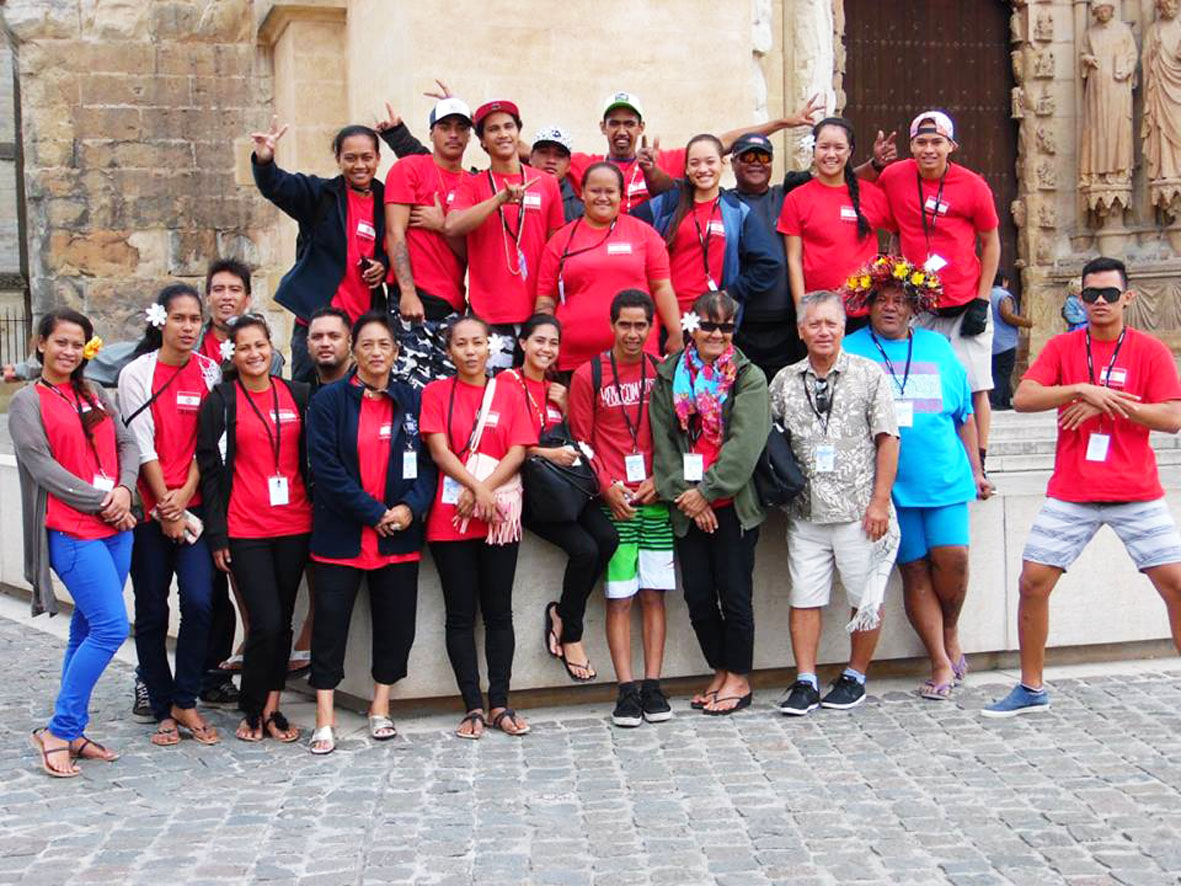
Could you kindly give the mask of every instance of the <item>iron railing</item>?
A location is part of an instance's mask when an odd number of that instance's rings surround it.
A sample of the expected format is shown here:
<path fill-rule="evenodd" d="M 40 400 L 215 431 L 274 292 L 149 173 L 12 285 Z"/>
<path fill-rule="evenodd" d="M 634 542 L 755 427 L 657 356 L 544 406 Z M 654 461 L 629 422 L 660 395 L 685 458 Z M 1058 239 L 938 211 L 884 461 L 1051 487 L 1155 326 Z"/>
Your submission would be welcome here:
<path fill-rule="evenodd" d="M 32 333 L 32 317 L 22 309 L 11 309 L 0 310 L 0 364 L 20 363 L 29 356 Z"/>

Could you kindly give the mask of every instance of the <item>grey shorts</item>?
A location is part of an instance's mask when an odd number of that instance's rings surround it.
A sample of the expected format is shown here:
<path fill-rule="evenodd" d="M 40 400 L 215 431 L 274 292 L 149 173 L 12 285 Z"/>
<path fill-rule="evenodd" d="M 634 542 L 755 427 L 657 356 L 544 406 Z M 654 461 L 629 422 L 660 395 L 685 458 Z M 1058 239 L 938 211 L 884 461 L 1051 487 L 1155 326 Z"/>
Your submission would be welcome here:
<path fill-rule="evenodd" d="M 966 370 L 970 390 L 974 393 L 993 389 L 992 368 L 992 346 L 994 327 L 991 306 L 988 311 L 985 330 L 976 336 L 965 337 L 960 334 L 964 313 L 954 317 L 941 317 L 931 313 L 921 312 L 915 317 L 915 326 L 940 333 L 949 341 L 956 356 Z"/>
<path fill-rule="evenodd" d="M 1181 538 L 1165 498 L 1150 501 L 1119 503 L 1078 503 L 1048 498 L 1037 515 L 1023 551 L 1023 560 L 1067 570 L 1072 565 L 1102 525 L 1110 526 L 1123 543 L 1136 566 L 1141 571 L 1159 565 L 1181 562 Z"/>

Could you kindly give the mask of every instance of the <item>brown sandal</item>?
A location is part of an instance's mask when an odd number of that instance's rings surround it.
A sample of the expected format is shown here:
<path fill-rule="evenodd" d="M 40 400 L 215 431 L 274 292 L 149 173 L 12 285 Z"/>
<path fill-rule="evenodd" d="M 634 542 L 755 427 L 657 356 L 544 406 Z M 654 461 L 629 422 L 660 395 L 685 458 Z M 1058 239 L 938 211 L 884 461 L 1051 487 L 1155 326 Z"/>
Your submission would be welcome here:
<path fill-rule="evenodd" d="M 71 758 L 76 759 L 98 760 L 109 763 L 118 760 L 120 755 L 116 752 L 111 751 L 99 743 L 94 741 L 84 735 L 81 736 L 82 742 L 77 748 L 71 747 Z M 100 752 L 96 755 L 85 755 L 86 747 L 94 747 Z"/>
<path fill-rule="evenodd" d="M 492 726 L 508 735 L 516 737 L 527 735 L 531 730 L 531 728 L 528 724 L 523 727 L 518 726 L 517 721 L 517 711 L 507 706 L 492 718 Z M 510 728 L 505 728 L 505 724 L 506 719 L 512 724 Z"/>
<path fill-rule="evenodd" d="M 271 739 L 284 743 L 291 743 L 299 740 L 301 731 L 295 729 L 293 734 L 286 736 L 282 734 L 292 732 L 291 724 L 281 712 L 276 709 L 265 721 L 264 728 Z"/>
<path fill-rule="evenodd" d="M 154 733 L 150 738 L 152 744 L 159 747 L 167 747 L 174 746 L 180 743 L 181 739 L 175 720 L 173 720 L 173 725 L 169 726 L 165 725 L 166 721 L 160 721 Z"/>
<path fill-rule="evenodd" d="M 49 765 L 49 754 L 64 751 L 68 753 L 70 749 L 68 744 L 57 748 L 47 749 L 39 735 L 46 732 L 46 727 L 34 729 L 30 737 L 30 741 L 34 748 L 40 751 L 42 768 L 49 776 L 57 778 L 72 778 L 81 775 L 81 770 L 76 767 L 72 770 L 56 770 Z"/>

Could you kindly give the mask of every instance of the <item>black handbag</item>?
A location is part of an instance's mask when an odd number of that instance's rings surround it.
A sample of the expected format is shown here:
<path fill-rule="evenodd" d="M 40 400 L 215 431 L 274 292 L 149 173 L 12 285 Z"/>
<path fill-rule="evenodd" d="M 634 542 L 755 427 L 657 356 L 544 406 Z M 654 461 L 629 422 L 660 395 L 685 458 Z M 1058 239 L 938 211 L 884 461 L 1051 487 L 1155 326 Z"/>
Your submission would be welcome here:
<path fill-rule="evenodd" d="M 521 469 L 525 512 L 532 519 L 544 522 L 574 522 L 584 508 L 598 493 L 598 482 L 594 471 L 584 455 L 576 465 L 566 467 L 538 455 L 526 457 Z M 575 446 L 563 421 L 543 432 L 538 445 L 544 448 Z"/>
<path fill-rule="evenodd" d="M 765 508 L 783 507 L 803 491 L 806 480 L 792 449 L 790 441 L 790 432 L 773 423 L 764 449 L 760 456 L 753 475 L 759 500 Z"/>

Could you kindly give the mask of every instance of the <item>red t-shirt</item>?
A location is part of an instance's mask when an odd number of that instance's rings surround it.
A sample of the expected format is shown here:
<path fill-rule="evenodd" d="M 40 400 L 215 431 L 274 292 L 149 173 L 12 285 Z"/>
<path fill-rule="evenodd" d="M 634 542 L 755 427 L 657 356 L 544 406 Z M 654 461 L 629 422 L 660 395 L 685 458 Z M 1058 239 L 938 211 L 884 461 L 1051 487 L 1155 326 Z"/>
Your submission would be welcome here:
<path fill-rule="evenodd" d="M 182 367 L 169 366 L 157 360 L 151 387 L 153 394 L 164 389 L 153 401 L 151 409 L 155 430 L 155 446 L 165 485 L 168 490 L 180 488 L 185 484 L 195 452 L 199 410 L 208 392 L 199 360 L 193 357 Z M 146 518 L 150 519 L 150 514 L 156 503 L 156 499 L 142 476 L 138 484 Z M 189 508 L 202 504 L 201 490 L 199 484 L 189 503 Z"/>
<path fill-rule="evenodd" d="M 59 465 L 92 486 L 96 476 L 107 478 L 112 485 L 118 481 L 119 468 L 114 423 L 109 418 L 97 424 L 92 430 L 93 445 L 87 440 L 78 410 L 90 413 L 92 406 L 77 397 L 69 382 L 51 387 L 41 382 L 36 386 L 40 397 L 42 418 L 51 453 Z M 46 527 L 82 539 L 102 539 L 116 534 L 116 529 L 96 515 L 79 512 L 50 493 L 47 504 Z M 102 409 L 101 404 L 96 399 L 96 407 Z"/>
<path fill-rule="evenodd" d="M 692 213 L 686 213 L 675 235 L 670 255 L 671 281 L 682 313 L 688 312 L 697 297 L 711 288 L 706 275 L 706 262 L 703 258 L 703 241 L 708 243 L 708 260 L 709 274 L 718 290 L 722 288 L 723 268 L 727 235 L 721 209 L 721 197 L 715 200 L 695 203 Z"/>
<path fill-rule="evenodd" d="M 220 366 L 224 361 L 221 351 L 222 341 L 217 338 L 211 326 L 205 333 L 198 348 L 198 352 L 212 360 Z"/>
<path fill-rule="evenodd" d="M 1164 495 L 1149 438 L 1149 429 L 1127 419 L 1096 416 L 1070 432 L 1059 427 L 1054 471 L 1046 491 L 1050 497 L 1071 502 L 1115 502 L 1156 500 Z M 1091 341 L 1091 345 L 1096 384 L 1107 378 L 1109 387 L 1139 396 L 1145 404 L 1181 399 L 1181 389 L 1172 353 L 1161 341 L 1129 327 L 1109 377 L 1107 373 L 1118 341 Z M 1049 387 L 1089 382 L 1085 328 L 1057 336 L 1049 341 L 1023 377 Z M 1097 433 L 1111 435 L 1105 462 L 1086 460 L 1090 436 Z"/>
<path fill-rule="evenodd" d="M 650 478 L 652 470 L 652 442 L 649 401 L 657 370 L 646 354 L 641 362 L 630 364 L 618 364 L 618 385 L 608 355 L 600 355 L 602 386 L 596 397 L 592 387 L 591 362 L 584 363 L 573 375 L 568 400 L 568 419 L 571 432 L 575 439 L 589 444 L 594 452 L 592 463 L 603 489 L 619 480 L 634 490 L 640 482 L 627 482 L 625 457 L 637 451 L 644 456 L 645 476 Z"/>
<path fill-rule="evenodd" d="M 993 193 L 983 178 L 955 163 L 949 164 L 939 198 L 940 182 L 918 178 L 917 164 L 912 158 L 888 165 L 879 176 L 878 184 L 886 197 L 891 216 L 887 227 L 898 232 L 903 256 L 914 264 L 924 265 L 930 255 L 940 255 L 948 264 L 938 271 L 944 290 L 939 306 L 950 307 L 965 304 L 977 297 L 981 267 L 976 251 L 976 235 L 997 229 L 999 222 Z M 929 248 L 923 226 L 923 210 L 926 214 L 930 243 Z M 919 181 L 923 190 L 920 202 Z"/>
<path fill-rule="evenodd" d="M 236 385 L 236 412 L 234 479 L 227 511 L 228 537 L 246 539 L 279 537 L 303 534 L 311 531 L 312 517 L 311 507 L 300 471 L 299 446 L 302 425 L 297 406 L 286 384 L 272 381 L 272 389 L 249 393 L 240 385 Z M 271 506 L 269 484 L 270 478 L 277 475 L 287 478 L 288 504 Z M 279 464 L 275 463 L 274 442 L 277 430 L 279 437 Z"/>
<path fill-rule="evenodd" d="M 486 389 L 468 384 L 454 377 L 431 382 L 423 389 L 419 432 L 424 436 L 433 433 L 446 433 L 449 447 L 465 464 L 470 454 L 467 448 Z M 529 446 L 537 444 L 536 417 L 531 419 L 519 384 L 510 378 L 497 383 L 478 451 L 493 458 L 500 459 L 515 445 Z M 440 469 L 435 501 L 429 515 L 426 528 L 428 541 L 458 541 L 485 538 L 488 532 L 488 524 L 471 518 L 466 532 L 461 533 L 451 522 L 456 513 L 456 505 L 443 502 L 445 488 L 451 485 Z M 450 409 L 454 392 L 454 410 Z"/>
<path fill-rule="evenodd" d="M 571 157 L 569 170 L 567 176 L 576 194 L 581 195 L 581 185 L 583 176 L 587 168 L 595 163 L 607 160 L 620 169 L 624 177 L 624 191 L 621 204 L 622 211 L 628 213 L 637 206 L 649 199 L 646 179 L 635 157 L 628 160 L 619 160 L 600 154 L 573 153 Z M 660 150 L 657 157 L 657 166 L 673 178 L 680 178 L 685 175 L 686 161 L 686 148 Z"/>
<path fill-rule="evenodd" d="M 801 237 L 803 249 L 803 273 L 806 292 L 821 290 L 840 291 L 851 274 L 868 263 L 878 252 L 878 240 L 873 231 L 863 239 L 859 237 L 856 213 L 852 204 L 847 186 L 830 187 L 815 179 L 793 190 L 786 196 L 777 225 L 778 233 Z M 860 207 L 871 228 L 886 227 L 889 222 L 889 210 L 881 190 L 871 182 L 859 182 Z"/>
<path fill-rule="evenodd" d="M 721 446 L 715 444 L 701 435 L 691 444 L 690 451 L 703 455 L 703 473 L 711 468 L 717 461 L 721 452 Z M 716 509 L 732 504 L 733 498 L 720 498 L 711 502 L 711 506 Z"/>
<path fill-rule="evenodd" d="M 362 257 L 373 259 L 376 250 L 375 203 L 373 195 L 363 196 L 348 187 L 347 192 L 347 217 L 346 222 L 347 250 L 344 275 L 330 304 L 346 311 L 353 322 L 369 310 L 372 304 L 372 294 L 370 288 L 364 281 L 358 264 Z"/>
<path fill-rule="evenodd" d="M 594 229 L 582 220 L 571 222 L 554 235 L 546 246 L 538 276 L 537 294 L 557 299 L 556 316 L 561 323 L 563 332 L 558 364 L 560 371 L 572 370 L 613 344 L 613 334 L 610 324 L 610 303 L 618 292 L 632 287 L 651 294 L 650 281 L 670 279 L 669 257 L 663 240 L 652 227 L 628 215 L 619 215 L 613 230 Z M 653 353 L 659 353 L 655 327 L 649 344 Z M 558 284 L 558 269 L 564 252 L 568 255 L 562 267 L 562 290 Z"/>
<path fill-rule="evenodd" d="M 464 265 L 441 233 L 411 226 L 406 229 L 406 241 L 415 285 L 434 296 L 444 299 L 459 312 L 464 308 Z M 385 202 L 413 206 L 432 206 L 437 198 L 445 213 L 451 210 L 465 174 L 462 170 L 455 172 L 441 168 L 430 153 L 403 157 L 389 171 L 386 182 Z M 397 283 L 392 268 L 388 282 Z"/>
<path fill-rule="evenodd" d="M 510 370 L 499 375 L 499 384 L 516 385 L 525 401 L 525 407 L 535 432 L 539 436 L 544 431 L 560 423 L 564 418 L 558 405 L 550 401 L 548 394 L 551 383 L 544 381 L 539 381 L 525 377 L 520 370 Z"/>
<path fill-rule="evenodd" d="M 537 181 L 527 190 L 522 204 L 506 204 L 495 211 L 477 228 L 466 235 L 469 271 L 469 301 L 472 311 L 491 324 L 523 323 L 534 311 L 537 275 L 542 253 L 549 235 L 564 224 L 564 212 L 559 186 L 549 173 L 528 169 L 528 181 Z M 510 175 L 482 172 L 464 178 L 454 200 L 453 210 L 469 208 L 493 196 L 489 180 L 491 174 L 498 192 L 508 183 L 522 184 L 522 174 Z M 515 237 L 520 233 L 520 255 Z"/>
<path fill-rule="evenodd" d="M 359 415 L 357 441 L 362 489 L 381 503 L 385 500 L 395 402 L 388 397 L 371 398 L 363 395 Z M 361 532 L 361 549 L 359 555 L 351 558 L 335 559 L 314 555 L 311 559 L 321 563 L 345 566 L 365 570 L 372 570 L 396 563 L 417 562 L 422 558 L 419 552 L 403 554 L 381 555 L 378 549 L 379 536 L 373 527 L 363 526 Z"/>

